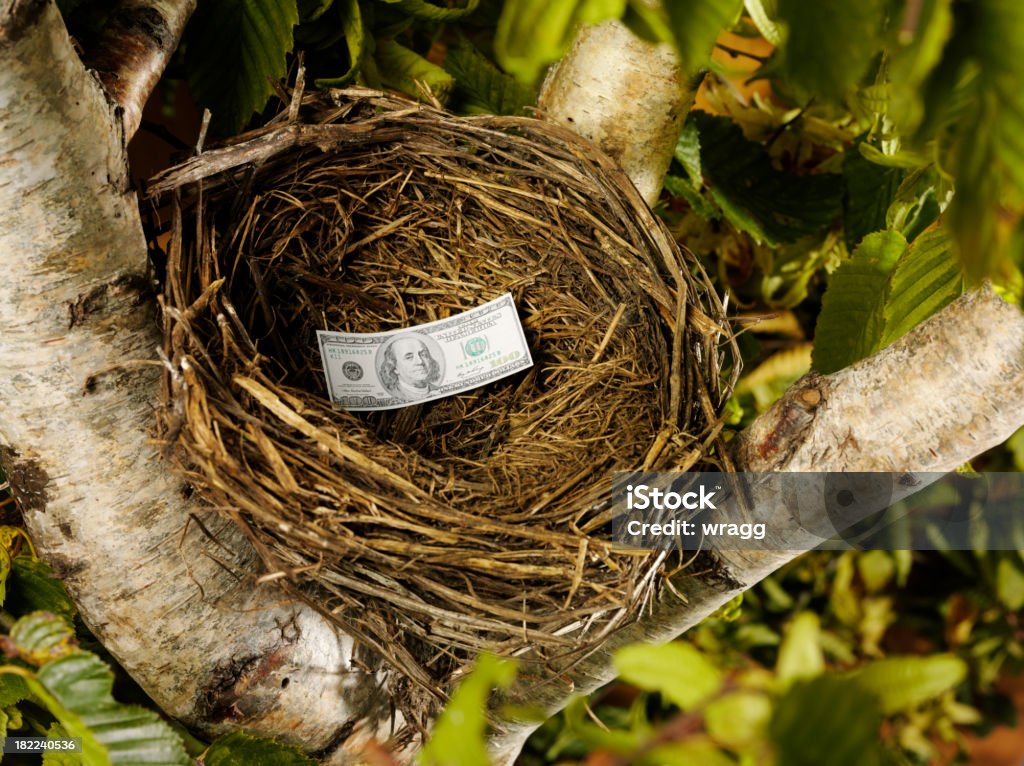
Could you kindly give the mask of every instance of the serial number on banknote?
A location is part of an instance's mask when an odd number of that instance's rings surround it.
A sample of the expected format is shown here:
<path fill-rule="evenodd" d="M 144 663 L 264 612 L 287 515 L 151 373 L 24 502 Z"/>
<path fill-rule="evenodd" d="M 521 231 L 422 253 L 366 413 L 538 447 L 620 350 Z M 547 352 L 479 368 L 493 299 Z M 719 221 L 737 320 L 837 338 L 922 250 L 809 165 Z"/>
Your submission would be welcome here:
<path fill-rule="evenodd" d="M 348 410 L 365 411 L 394 409 L 450 396 L 482 386 L 531 367 L 533 362 L 511 294 L 507 293 L 495 300 L 448 318 L 400 330 L 376 333 L 316 332 L 328 390 L 334 405 Z"/>

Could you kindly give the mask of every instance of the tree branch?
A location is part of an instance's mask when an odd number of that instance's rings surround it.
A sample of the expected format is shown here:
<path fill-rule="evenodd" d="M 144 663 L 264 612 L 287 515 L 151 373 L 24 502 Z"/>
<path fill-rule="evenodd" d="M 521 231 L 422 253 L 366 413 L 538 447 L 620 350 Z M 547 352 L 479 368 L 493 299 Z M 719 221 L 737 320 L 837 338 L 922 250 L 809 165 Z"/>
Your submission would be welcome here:
<path fill-rule="evenodd" d="M 551 71 L 543 84 L 538 103 L 538 116 L 565 126 L 598 145 L 625 169 L 647 203 L 653 206 L 657 199 L 687 112 L 695 94 L 684 87 L 676 53 L 667 45 L 653 45 L 637 38 L 619 22 L 608 22 L 600 25 L 584 27 L 579 33 L 570 51 Z"/>
<path fill-rule="evenodd" d="M 18 0 L 0 6 L 0 209 L 0 380 L 0 456 L 36 546 L 68 586 L 88 626 L 162 708 L 209 733 L 239 725 L 310 748 L 324 747 L 354 725 L 372 726 L 381 697 L 379 677 L 356 668 L 353 642 L 308 607 L 287 602 L 274 586 L 254 586 L 250 573 L 256 557 L 238 528 L 217 518 L 203 517 L 203 523 L 218 540 L 212 542 L 190 515 L 205 511 L 185 500 L 182 481 L 171 473 L 148 436 L 159 378 L 158 335 L 144 238 L 114 108 L 74 52 L 54 4 L 36 0 Z"/>
<path fill-rule="evenodd" d="M 990 289 L 972 291 L 876 355 L 828 377 L 812 374 L 795 383 L 773 407 L 757 419 L 738 439 L 735 455 L 738 470 L 757 472 L 780 471 L 947 472 L 1003 441 L 1024 424 L 1024 316 L 1019 309 L 1000 300 Z M 565 706 L 573 694 L 588 694 L 615 677 L 611 654 L 619 647 L 635 642 L 656 643 L 672 640 L 795 557 L 806 534 L 795 520 L 772 531 L 787 551 L 720 551 L 718 568 L 708 576 L 677 575 L 647 616 L 609 637 L 598 652 L 572 666 L 527 656 L 514 687 L 499 703 L 540 707 L 550 716 Z M 637 93 L 644 93 L 643 72 L 677 72 L 676 64 L 661 51 L 635 43 L 608 24 L 580 32 L 569 58 L 574 62 L 612 61 L 618 74 L 604 85 L 598 98 L 575 63 L 558 67 L 544 84 L 544 95 L 558 93 L 558 118 L 587 112 L 587 133 L 608 152 L 629 157 L 627 170 L 639 189 L 660 188 L 674 147 L 661 133 L 662 124 L 647 125 L 633 120 Z M 510 720 L 492 736 L 491 751 L 496 763 L 512 763 L 536 723 Z M 675 125 L 685 100 L 659 112 Z M 645 146 L 643 153 L 622 152 L 624 140 Z M 632 123 L 620 134 L 618 123 Z"/>
<path fill-rule="evenodd" d="M 116 5 L 105 28 L 96 42 L 91 45 L 85 56 L 86 65 L 95 70 L 110 99 L 122 108 L 122 121 L 126 139 L 131 139 L 141 123 L 143 108 L 177 47 L 189 18 L 196 7 L 196 0 L 121 0 Z"/>

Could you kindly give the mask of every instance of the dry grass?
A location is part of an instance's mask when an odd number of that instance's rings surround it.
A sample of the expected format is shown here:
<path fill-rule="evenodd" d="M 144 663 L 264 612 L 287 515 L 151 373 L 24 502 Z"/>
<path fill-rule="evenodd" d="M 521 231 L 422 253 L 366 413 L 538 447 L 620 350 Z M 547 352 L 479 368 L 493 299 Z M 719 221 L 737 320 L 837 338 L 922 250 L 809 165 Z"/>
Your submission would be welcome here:
<path fill-rule="evenodd" d="M 441 682 L 483 650 L 544 656 L 586 653 L 605 634 L 634 618 L 659 588 L 660 558 L 612 551 L 607 531 L 612 470 L 718 468 L 719 408 L 732 383 L 719 370 L 736 371 L 739 359 L 720 304 L 698 264 L 678 248 L 612 160 L 563 128 L 521 118 L 458 118 L 381 93 L 353 90 L 303 98 L 301 111 L 226 148 L 206 152 L 154 180 L 149 193 L 174 200 L 164 305 L 168 365 L 160 431 L 185 476 L 207 502 L 246 527 L 272 576 L 301 591 L 400 671 L 393 692 L 406 713 L 417 719 L 443 697 Z M 515 298 L 536 366 L 528 371 L 461 395 L 396 411 L 358 414 L 333 410 L 326 396 L 314 330 L 381 331 L 442 319 L 507 293 Z"/>

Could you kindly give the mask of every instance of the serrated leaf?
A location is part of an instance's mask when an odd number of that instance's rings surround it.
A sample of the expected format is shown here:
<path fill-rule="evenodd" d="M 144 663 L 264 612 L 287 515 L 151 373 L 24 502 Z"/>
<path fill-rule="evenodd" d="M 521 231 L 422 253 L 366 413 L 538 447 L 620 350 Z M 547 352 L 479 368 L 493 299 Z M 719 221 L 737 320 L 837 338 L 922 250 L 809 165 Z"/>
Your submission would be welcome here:
<path fill-rule="evenodd" d="M 273 92 L 271 83 L 282 79 L 286 72 L 286 57 L 293 45 L 293 27 L 300 22 L 296 0 L 217 0 L 217 2 L 200 2 L 187 28 L 185 63 L 191 92 L 201 104 L 212 111 L 212 129 L 221 134 L 238 132 L 255 112 L 263 109 Z"/>
<path fill-rule="evenodd" d="M 299 751 L 295 748 L 266 739 L 254 737 L 240 732 L 233 732 L 214 741 L 206 752 L 203 758 L 204 766 L 314 766 L 318 762 Z"/>
<path fill-rule="evenodd" d="M 344 87 L 354 81 L 361 68 L 365 51 L 365 30 L 358 0 L 338 0 L 335 9 L 335 26 L 342 34 L 331 41 L 332 45 L 344 38 L 350 68 L 337 77 L 316 79 L 314 83 L 318 88 Z M 299 39 L 299 29 L 295 37 Z"/>
<path fill-rule="evenodd" d="M 112 698 L 113 673 L 98 657 L 86 652 L 78 651 L 46 665 L 40 669 L 38 675 L 39 679 L 61 704 L 74 712 L 81 712 L 98 709 L 115 703 Z"/>
<path fill-rule="evenodd" d="M 447 72 L 408 48 L 389 38 L 381 38 L 376 41 L 374 56 L 375 63 L 383 84 L 415 97 L 422 97 L 420 83 L 425 84 L 439 101 L 445 102 L 450 94 L 454 83 L 453 78 Z"/>
<path fill-rule="evenodd" d="M 821 640 L 820 622 L 816 614 L 809 612 L 801 612 L 793 620 L 786 631 L 780 648 L 776 669 L 776 675 L 783 687 L 787 688 L 795 680 L 819 676 L 824 670 L 825 666 Z"/>
<path fill-rule="evenodd" d="M 9 637 L 4 639 L 5 648 L 12 648 L 18 657 L 33 665 L 40 666 L 76 651 L 77 647 L 73 628 L 61 617 L 50 612 L 38 611 L 20 618 L 11 629 Z"/>
<path fill-rule="evenodd" d="M 472 45 L 466 42 L 461 42 L 447 52 L 443 67 L 454 77 L 454 90 L 451 107 L 457 111 L 469 114 L 497 114 L 502 115 L 525 114 L 527 107 L 536 102 L 536 90 L 520 84 L 515 78 L 502 72 Z"/>
<path fill-rule="evenodd" d="M 908 243 L 899 233 L 884 231 L 867 236 L 849 259 L 838 268 L 832 277 L 823 299 L 822 308 L 815 328 L 815 345 L 812 359 L 814 369 L 826 374 L 834 372 L 873 353 L 878 347 L 884 328 L 884 308 L 891 276 Z"/>
<path fill-rule="evenodd" d="M 6 708 L 16 704 L 29 696 L 29 690 L 25 683 L 24 679 L 15 675 L 5 674 L 0 676 L 0 708 Z"/>
<path fill-rule="evenodd" d="M 804 98 L 841 103 L 852 88 L 861 80 L 873 58 L 881 48 L 883 27 L 887 5 L 886 0 L 859 0 L 853 3 L 842 0 L 817 0 L 813 3 L 802 0 L 778 0 L 778 22 L 784 33 L 784 41 L 779 53 L 778 70 L 782 80 Z"/>
<path fill-rule="evenodd" d="M 81 754 L 57 749 L 45 751 L 42 758 L 42 766 L 81 766 L 82 762 Z M 60 724 L 55 722 L 51 724 L 47 731 L 47 740 L 66 740 L 70 737 L 67 732 Z"/>
<path fill-rule="evenodd" d="M 953 656 L 936 655 L 927 657 L 896 657 L 877 660 L 854 671 L 843 674 L 842 679 L 853 682 L 876 697 L 882 712 L 887 715 L 912 709 L 934 699 L 962 682 L 967 674 L 967 667 L 963 660 Z"/>
<path fill-rule="evenodd" d="M 952 168 L 957 192 L 948 212 L 948 222 L 955 236 L 959 258 L 967 275 L 975 281 L 993 274 L 1009 254 L 1015 231 L 1024 216 L 1024 90 L 1019 86 L 1024 78 L 1024 4 L 1007 0 L 981 0 L 966 6 L 967 19 L 960 25 L 969 57 L 959 80 L 962 86 L 952 92 L 964 95 L 965 106 L 959 114 L 954 106 L 948 107 L 948 119 L 959 117 L 944 166 Z"/>
<path fill-rule="evenodd" d="M 822 675 L 811 680 L 795 682 L 778 701 L 769 729 L 776 756 L 775 762 L 787 766 L 880 766 L 882 759 L 879 737 L 882 718 L 878 702 L 873 694 L 844 679 L 829 675 Z"/>
<path fill-rule="evenodd" d="M 867 234 L 886 229 L 887 214 L 905 175 L 901 168 L 884 167 L 870 161 L 862 155 L 858 148 L 854 147 L 845 152 L 843 160 L 843 176 L 845 187 L 843 203 L 844 212 L 843 219 L 845 245 L 852 252 Z"/>
<path fill-rule="evenodd" d="M 80 730 L 84 729 L 106 753 L 109 764 L 158 764 L 164 766 L 186 766 L 192 762 L 186 754 L 180 737 L 156 714 L 143 708 L 118 703 L 112 698 L 113 673 L 98 657 L 85 652 L 76 652 L 44 665 L 37 673 L 38 681 L 53 700 L 47 706 L 72 736 L 81 736 Z"/>
<path fill-rule="evenodd" d="M 32 695 L 57 721 L 69 737 L 82 739 L 82 748 L 81 753 L 82 761 L 90 766 L 111 766 L 111 761 L 105 748 L 85 724 L 79 715 L 69 710 L 57 700 L 35 675 L 18 668 L 0 666 L 0 674 L 17 674 L 21 676 Z"/>
<path fill-rule="evenodd" d="M 479 0 L 467 0 L 463 6 L 441 6 L 422 0 L 381 0 L 384 2 L 395 7 L 405 14 L 414 18 L 438 22 L 443 21 L 453 21 L 464 17 L 474 11 L 479 4 Z"/>
<path fill-rule="evenodd" d="M 479 657 L 473 670 L 459 685 L 439 718 L 428 742 L 419 755 L 418 762 L 423 766 L 488 766 L 490 762 L 485 741 L 487 702 L 492 689 L 509 687 L 515 676 L 517 667 L 514 661 L 483 654 Z"/>
<path fill-rule="evenodd" d="M 878 348 L 883 348 L 947 305 L 964 292 L 964 280 L 961 270 L 952 253 L 950 236 L 945 230 L 938 229 L 924 233 L 914 241 L 898 263 L 892 278 L 884 310 L 884 327 Z"/>
<path fill-rule="evenodd" d="M 691 710 L 709 698 L 720 689 L 723 681 L 721 671 L 690 644 L 679 642 L 673 642 L 657 646 L 641 645 L 626 646 L 614 654 L 614 664 L 622 679 L 642 689 L 659 692 L 666 699 L 686 711 Z"/>
<path fill-rule="evenodd" d="M 52 570 L 46 563 L 27 554 L 23 553 L 15 557 L 9 580 L 8 597 L 5 603 L 5 608 L 15 614 L 20 615 L 35 611 L 47 611 L 55 613 L 69 623 L 73 624 L 77 609 L 61 581 L 57 579 Z"/>
<path fill-rule="evenodd" d="M 726 118 L 713 116 L 700 110 L 690 114 L 699 135 L 701 167 L 707 186 L 728 220 L 736 227 L 751 234 L 757 241 L 775 245 L 809 236 L 822 236 L 840 211 L 842 194 L 842 177 L 836 174 L 822 174 L 796 176 L 775 169 L 764 146 L 747 140 L 738 125 Z"/>
<path fill-rule="evenodd" d="M 731 26 L 736 22 L 743 5 L 742 0 L 678 0 L 665 3 L 664 7 L 684 73 L 684 78 L 688 77 L 708 65 L 715 42 L 722 31 Z"/>
<path fill-rule="evenodd" d="M 568 49 L 579 26 L 585 23 L 593 24 L 622 17 L 626 9 L 626 0 L 505 0 L 495 33 L 494 48 L 497 59 L 502 68 L 527 85 L 534 85 L 545 68 L 564 54 Z"/>

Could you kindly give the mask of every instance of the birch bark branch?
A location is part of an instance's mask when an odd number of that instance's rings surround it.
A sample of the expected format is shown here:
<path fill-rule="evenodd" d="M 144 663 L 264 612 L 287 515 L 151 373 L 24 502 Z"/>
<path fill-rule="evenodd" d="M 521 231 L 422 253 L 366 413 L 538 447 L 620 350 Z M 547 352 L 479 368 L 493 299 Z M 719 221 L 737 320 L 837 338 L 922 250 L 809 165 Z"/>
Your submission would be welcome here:
<path fill-rule="evenodd" d="M 85 58 L 86 65 L 96 72 L 109 98 L 122 109 L 121 118 L 125 135 L 129 138 L 134 135 L 141 122 L 143 108 L 178 45 L 186 24 L 196 5 L 196 0 L 122 0 L 113 7 L 108 21 L 98 40 L 91 44 Z"/>
<path fill-rule="evenodd" d="M 796 383 L 736 440 L 736 470 L 827 472 L 948 472 L 986 450 L 1001 443 L 1024 424 L 1024 314 L 985 288 L 970 292 L 878 354 L 828 377 L 812 373 Z M 565 706 L 573 695 L 590 693 L 615 677 L 611 656 L 616 649 L 632 642 L 659 643 L 675 638 L 794 558 L 805 535 L 794 517 L 791 527 L 773 529 L 775 538 L 791 550 L 720 552 L 721 568 L 711 577 L 678 576 L 646 617 L 611 636 L 596 653 L 575 666 L 527 665 L 502 702 L 541 707 L 550 716 Z M 591 86 L 578 87 L 580 62 L 611 61 L 618 72 L 661 71 L 663 76 L 677 77 L 677 64 L 651 45 L 637 45 L 616 21 L 580 34 L 570 54 L 545 82 L 539 103 L 544 104 L 556 92 L 559 116 L 605 109 L 588 117 L 589 133 L 603 149 L 615 151 L 632 142 L 642 142 L 647 151 L 628 157 L 630 177 L 647 189 L 660 189 L 673 149 L 654 126 L 648 142 L 639 135 L 645 128 L 627 115 L 636 96 L 636 81 L 626 73 L 606 81 L 597 107 Z M 491 751 L 496 764 L 512 764 L 536 723 L 511 721 L 491 739 Z M 676 105 L 661 104 L 660 115 L 684 111 L 689 97 L 678 90 Z M 668 100 L 672 91 L 655 85 L 653 90 Z M 660 145 L 667 156 L 653 154 Z"/>
<path fill-rule="evenodd" d="M 0 455 L 37 547 L 67 585 L 91 630 L 166 712 L 210 733 L 239 725 L 316 750 L 374 719 L 372 708 L 381 702 L 377 679 L 352 664 L 353 643 L 309 608 L 284 601 L 274 586 L 254 586 L 250 573 L 255 556 L 237 528 L 206 515 L 201 521 L 218 540 L 215 545 L 189 516 L 197 512 L 147 436 L 158 386 L 158 335 L 146 249 L 135 194 L 129 187 L 122 124 L 93 75 L 78 60 L 54 4 L 36 0 L 5 1 L 0 4 L 0 205 L 0 368 Z"/>

